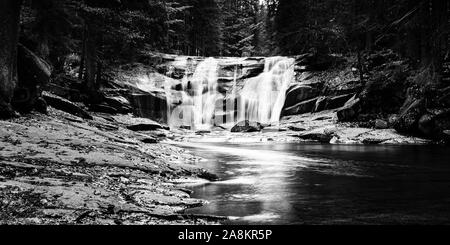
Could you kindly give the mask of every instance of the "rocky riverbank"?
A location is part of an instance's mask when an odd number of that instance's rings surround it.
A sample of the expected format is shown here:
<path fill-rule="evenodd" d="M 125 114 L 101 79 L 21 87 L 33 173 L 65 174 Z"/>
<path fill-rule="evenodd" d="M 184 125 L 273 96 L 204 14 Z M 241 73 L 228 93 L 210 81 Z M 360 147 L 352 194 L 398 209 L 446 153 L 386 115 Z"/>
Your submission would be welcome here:
<path fill-rule="evenodd" d="M 204 201 L 190 198 L 191 192 L 177 184 L 180 179 L 215 179 L 214 175 L 195 166 L 196 158 L 185 153 L 183 149 L 157 142 L 169 132 L 162 128 L 150 131 L 143 131 L 146 125 L 160 125 L 151 120 L 135 118 L 129 115 L 111 115 L 99 113 L 92 113 L 92 120 L 87 120 L 49 107 L 48 115 L 34 113 L 18 118 L 0 122 L 0 223 L 5 224 L 202 224 L 218 222 L 219 217 L 196 216 L 183 214 L 183 209 L 203 205 Z"/>

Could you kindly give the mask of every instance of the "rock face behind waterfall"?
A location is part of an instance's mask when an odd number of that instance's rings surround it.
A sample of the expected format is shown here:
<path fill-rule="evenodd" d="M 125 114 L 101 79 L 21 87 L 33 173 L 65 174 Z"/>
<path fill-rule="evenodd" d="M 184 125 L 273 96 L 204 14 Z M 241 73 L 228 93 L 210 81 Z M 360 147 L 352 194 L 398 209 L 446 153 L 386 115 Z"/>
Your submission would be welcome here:
<path fill-rule="evenodd" d="M 294 78 L 294 59 L 283 57 L 255 58 L 208 58 L 173 56 L 164 56 L 156 70 L 137 75 L 133 84 L 146 93 L 135 93 L 132 97 L 132 103 L 136 108 L 139 115 L 159 120 L 165 118 L 170 128 L 189 128 L 193 130 L 208 130 L 216 126 L 230 128 L 237 123 L 245 120 L 268 124 L 279 121 L 286 96 L 286 91 Z"/>

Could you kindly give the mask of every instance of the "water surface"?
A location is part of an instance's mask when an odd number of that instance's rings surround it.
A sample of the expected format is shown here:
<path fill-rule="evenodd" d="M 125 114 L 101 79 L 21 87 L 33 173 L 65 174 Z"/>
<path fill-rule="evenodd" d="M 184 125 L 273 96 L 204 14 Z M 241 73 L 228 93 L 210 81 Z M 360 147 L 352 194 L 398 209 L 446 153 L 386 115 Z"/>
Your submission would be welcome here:
<path fill-rule="evenodd" d="M 205 159 L 198 164 L 221 176 L 221 181 L 193 187 L 194 192 L 193 197 L 208 200 L 208 205 L 187 211 L 192 213 L 230 216 L 232 219 L 226 223 L 245 224 L 448 224 L 450 220 L 450 152 L 448 147 L 434 146 L 388 146 L 297 144 L 256 144 L 192 143 L 187 149 L 192 153 Z"/>

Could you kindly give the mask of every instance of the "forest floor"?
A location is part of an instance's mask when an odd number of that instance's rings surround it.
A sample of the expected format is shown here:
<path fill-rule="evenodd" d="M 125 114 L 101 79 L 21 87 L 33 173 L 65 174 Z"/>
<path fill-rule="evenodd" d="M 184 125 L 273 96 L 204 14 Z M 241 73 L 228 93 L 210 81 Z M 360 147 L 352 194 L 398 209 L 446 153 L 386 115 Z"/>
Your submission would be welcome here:
<path fill-rule="evenodd" d="M 206 224 L 217 223 L 222 217 L 201 216 L 182 214 L 186 208 L 203 205 L 205 201 L 190 198 L 191 191 L 182 187 L 177 183 L 204 178 L 213 180 L 215 176 L 195 166 L 196 158 L 185 153 L 183 149 L 158 142 L 159 138 L 164 137 L 168 132 L 162 129 L 150 132 L 136 132 L 126 129 L 129 125 L 146 123 L 153 124 L 151 120 L 134 118 L 128 115 L 114 116 L 103 114 L 94 114 L 94 120 L 85 120 L 50 107 L 48 115 L 33 113 L 23 117 L 0 122 L 0 224 Z"/>

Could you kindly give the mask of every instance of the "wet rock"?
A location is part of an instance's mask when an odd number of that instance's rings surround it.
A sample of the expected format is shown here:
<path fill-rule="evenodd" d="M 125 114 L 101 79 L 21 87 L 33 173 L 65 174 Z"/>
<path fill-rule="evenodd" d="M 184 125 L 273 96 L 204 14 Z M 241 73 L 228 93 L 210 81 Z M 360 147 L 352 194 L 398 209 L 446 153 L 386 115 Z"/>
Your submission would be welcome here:
<path fill-rule="evenodd" d="M 57 109 L 82 118 L 92 120 L 93 118 L 88 112 L 79 106 L 70 101 L 60 97 L 47 92 L 43 92 L 43 97 L 48 104 L 49 105 Z"/>
<path fill-rule="evenodd" d="M 263 126 L 258 122 L 251 122 L 247 120 L 237 123 L 231 130 L 231 132 L 260 132 L 263 128 Z"/>
<path fill-rule="evenodd" d="M 288 126 L 289 130 L 298 132 L 305 131 L 307 130 L 304 128 L 299 127 L 295 126 L 289 126 L 289 128 Z"/>
<path fill-rule="evenodd" d="M 318 141 L 322 143 L 330 143 L 330 142 L 334 136 L 333 133 L 325 132 L 321 133 L 307 133 L 299 134 L 298 137 L 305 140 L 309 140 Z"/>
<path fill-rule="evenodd" d="M 166 127 L 162 126 L 162 125 L 155 122 L 151 123 L 146 123 L 131 125 L 127 126 L 128 129 L 134 131 L 152 131 L 160 129 L 167 129 Z"/>
<path fill-rule="evenodd" d="M 318 95 L 318 91 L 313 88 L 309 86 L 299 85 L 293 85 L 287 92 L 285 104 L 284 106 L 285 108 L 290 107 L 298 103 L 315 97 Z"/>
<path fill-rule="evenodd" d="M 360 99 L 355 96 L 349 100 L 344 106 L 337 111 L 337 113 L 338 121 L 343 122 L 347 122 L 352 121 L 357 117 L 361 110 L 360 103 Z"/>
<path fill-rule="evenodd" d="M 287 108 L 283 110 L 282 115 L 283 116 L 297 115 L 307 113 L 311 113 L 315 107 L 317 101 L 317 98 L 301 102 L 293 106 Z"/>
<path fill-rule="evenodd" d="M 362 140 L 362 143 L 368 145 L 374 145 L 384 143 L 382 142 L 386 141 L 386 139 L 382 139 L 370 138 L 366 138 Z"/>
<path fill-rule="evenodd" d="M 375 120 L 375 128 L 378 129 L 387 129 L 388 127 L 388 122 L 385 121 L 380 119 L 376 119 L 378 120 Z"/>

